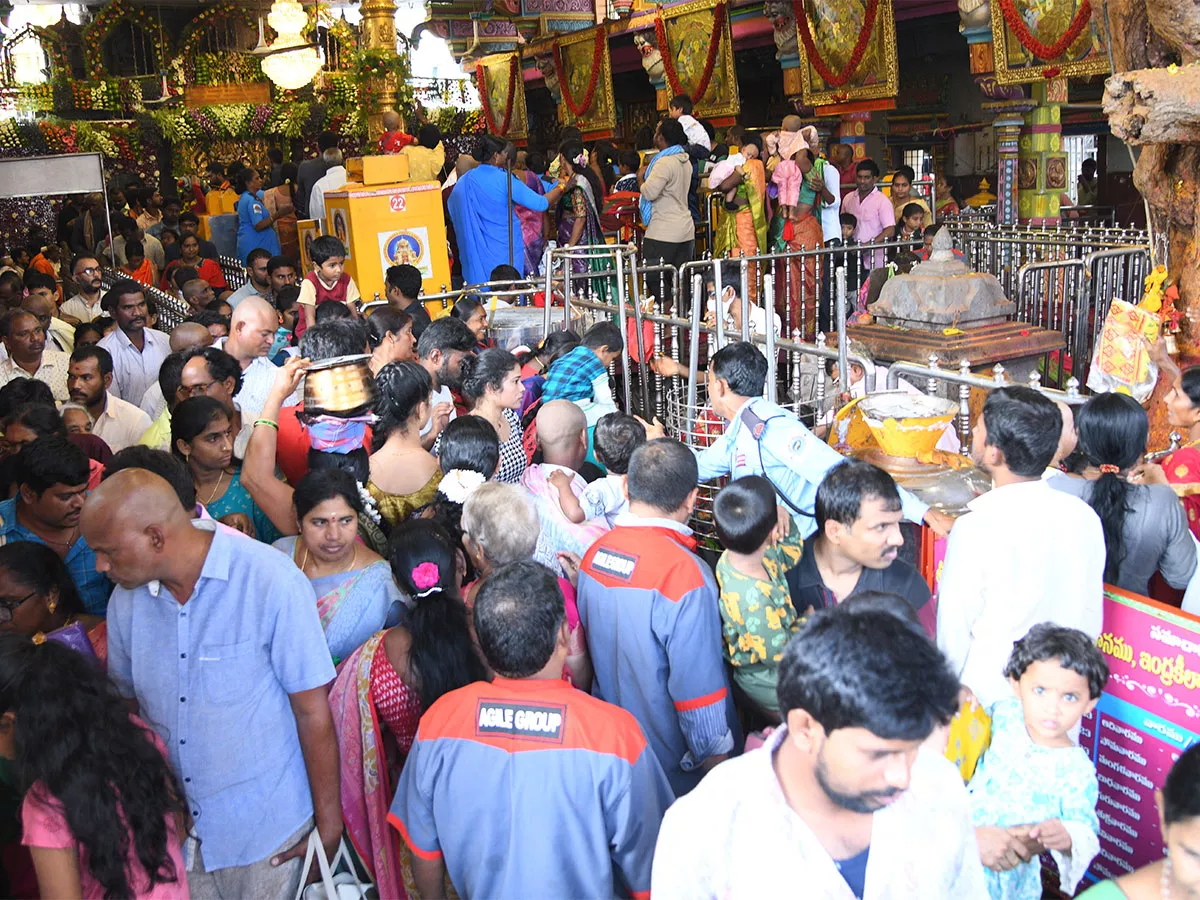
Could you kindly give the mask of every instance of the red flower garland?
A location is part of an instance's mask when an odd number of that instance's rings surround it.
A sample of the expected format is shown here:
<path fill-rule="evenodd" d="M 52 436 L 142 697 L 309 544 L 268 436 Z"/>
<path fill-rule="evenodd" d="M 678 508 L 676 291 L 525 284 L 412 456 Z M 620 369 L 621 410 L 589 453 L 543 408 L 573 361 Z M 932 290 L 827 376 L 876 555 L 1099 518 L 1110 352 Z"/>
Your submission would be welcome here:
<path fill-rule="evenodd" d="M 573 116 L 578 120 L 591 107 L 597 87 L 606 36 L 604 28 L 596 27 L 590 78 L 582 102 L 577 105 L 572 96 L 561 53 L 559 42 L 555 41 L 552 46 L 553 62 L 563 98 Z"/>
<path fill-rule="evenodd" d="M 517 57 L 514 53 L 510 58 L 509 85 L 503 122 L 501 126 L 497 127 L 493 114 L 487 88 L 486 71 L 481 63 L 476 63 L 476 74 L 482 108 L 487 125 L 491 133 L 502 137 L 507 133 L 510 123 L 516 85 L 517 63 Z"/>
<path fill-rule="evenodd" d="M 998 0 L 1007 26 L 1013 32 L 1021 46 L 1044 61 L 1051 61 L 1059 58 L 1077 39 L 1090 20 L 1093 11 L 1089 0 L 1082 1 L 1066 32 L 1052 45 L 1043 44 L 1031 33 L 1015 7 L 1013 0 Z"/>
<path fill-rule="evenodd" d="M 714 8 L 713 30 L 708 49 L 704 68 L 695 90 L 688 94 L 694 104 L 699 102 L 707 91 L 714 69 L 721 36 L 724 29 L 726 10 L 726 0 L 720 0 Z M 660 8 L 656 15 L 655 24 L 656 37 L 669 87 L 675 96 L 685 93 L 679 80 L 674 65 L 674 60 L 668 44 L 665 25 Z"/>
<path fill-rule="evenodd" d="M 861 62 L 874 29 L 879 0 L 868 0 L 865 7 L 863 25 L 849 59 L 840 72 L 835 73 L 827 65 L 815 45 L 807 15 L 802 0 L 792 0 L 793 11 L 797 22 L 799 34 L 804 45 L 807 61 L 827 85 L 831 87 L 844 86 L 857 69 Z"/>

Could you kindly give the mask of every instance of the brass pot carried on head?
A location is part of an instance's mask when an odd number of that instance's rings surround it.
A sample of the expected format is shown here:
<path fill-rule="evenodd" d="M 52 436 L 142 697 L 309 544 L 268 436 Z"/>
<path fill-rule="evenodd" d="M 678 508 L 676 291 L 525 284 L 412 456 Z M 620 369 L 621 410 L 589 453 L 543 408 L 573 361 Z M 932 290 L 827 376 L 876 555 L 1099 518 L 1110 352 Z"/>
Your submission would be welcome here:
<path fill-rule="evenodd" d="M 369 354 L 360 354 L 333 358 L 316 363 L 305 370 L 305 376 L 303 409 L 306 416 L 319 416 L 324 415 L 345 418 L 351 418 L 368 412 L 373 406 L 377 397 L 377 389 L 372 375 L 368 367 Z"/>

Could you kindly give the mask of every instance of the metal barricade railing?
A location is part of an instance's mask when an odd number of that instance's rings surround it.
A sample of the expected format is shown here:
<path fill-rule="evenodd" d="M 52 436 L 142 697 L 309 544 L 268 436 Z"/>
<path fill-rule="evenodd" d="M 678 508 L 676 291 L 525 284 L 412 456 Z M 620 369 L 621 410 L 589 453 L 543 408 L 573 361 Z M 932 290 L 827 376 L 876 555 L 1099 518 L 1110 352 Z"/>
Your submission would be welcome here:
<path fill-rule="evenodd" d="M 248 278 L 244 263 L 232 257 L 224 256 L 218 256 L 217 260 L 229 289 L 235 290 L 245 284 Z"/>
<path fill-rule="evenodd" d="M 157 316 L 156 328 L 161 331 L 169 331 L 189 317 L 192 312 L 185 302 L 173 294 L 165 292 L 156 287 L 141 285 L 143 292 L 148 299 L 153 301 Z M 125 274 L 103 266 L 101 274 L 101 285 L 103 290 L 107 291 L 119 280 L 127 278 Z"/>
<path fill-rule="evenodd" d="M 958 385 L 959 411 L 957 415 L 962 454 L 969 457 L 971 444 L 970 393 L 972 388 L 991 390 L 996 388 L 1014 386 L 1019 383 L 1008 379 L 1004 366 L 999 363 L 993 366 L 991 378 L 971 373 L 970 362 L 964 359 L 959 362 L 957 371 L 941 367 L 936 355 L 931 355 L 928 365 L 904 362 L 896 362 L 889 367 L 886 382 L 887 390 L 898 389 L 900 376 L 907 375 L 925 380 L 926 392 L 930 394 L 936 393 L 941 383 Z M 1061 401 L 1071 405 L 1082 405 L 1088 398 L 1080 393 L 1078 380 L 1073 377 L 1067 380 L 1065 392 L 1043 386 L 1036 370 L 1031 372 L 1025 386 L 1035 389 L 1052 399 Z"/>

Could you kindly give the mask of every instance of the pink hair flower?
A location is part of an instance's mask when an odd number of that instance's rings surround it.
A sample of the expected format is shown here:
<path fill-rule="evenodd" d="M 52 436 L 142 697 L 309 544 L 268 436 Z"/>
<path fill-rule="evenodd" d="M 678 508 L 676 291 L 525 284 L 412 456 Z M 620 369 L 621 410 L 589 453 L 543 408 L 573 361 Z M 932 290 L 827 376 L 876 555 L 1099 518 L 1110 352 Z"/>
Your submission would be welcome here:
<path fill-rule="evenodd" d="M 438 566 L 434 563 L 430 562 L 424 562 L 415 567 L 412 571 L 411 575 L 413 583 L 419 590 L 424 591 L 437 586 L 440 579 L 440 574 Z"/>

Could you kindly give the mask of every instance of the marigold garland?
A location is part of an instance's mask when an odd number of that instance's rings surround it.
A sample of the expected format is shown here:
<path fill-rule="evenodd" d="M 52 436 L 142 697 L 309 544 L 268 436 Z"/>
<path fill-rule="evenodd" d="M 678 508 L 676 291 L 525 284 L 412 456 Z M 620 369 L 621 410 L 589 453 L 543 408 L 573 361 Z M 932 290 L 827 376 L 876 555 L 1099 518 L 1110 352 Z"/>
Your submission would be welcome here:
<path fill-rule="evenodd" d="M 699 102 L 707 90 L 714 70 L 721 37 L 724 30 L 726 11 L 726 1 L 722 0 L 715 5 L 713 12 L 713 31 L 711 35 L 704 68 L 695 90 L 688 94 L 694 104 Z M 674 64 L 674 60 L 667 39 L 666 29 L 660 8 L 655 17 L 655 33 L 669 87 L 675 96 L 685 93 L 679 80 Z"/>
<path fill-rule="evenodd" d="M 563 98 L 573 116 L 578 120 L 591 107 L 598 83 L 605 42 L 607 38 L 605 30 L 598 26 L 595 30 L 595 37 L 591 72 L 582 103 L 576 104 L 570 90 L 569 84 L 562 58 L 559 42 L 555 41 L 552 45 L 553 61 Z"/>
<path fill-rule="evenodd" d="M 509 66 L 509 80 L 507 98 L 502 126 L 498 127 L 495 121 L 487 88 L 486 71 L 481 63 L 476 63 L 476 74 L 482 108 L 490 133 L 503 136 L 508 132 L 513 106 L 516 87 L 517 63 L 517 57 L 515 53 L 510 57 Z"/>
<path fill-rule="evenodd" d="M 1052 45 L 1043 44 L 1033 35 L 1016 9 L 1013 0 L 998 0 L 1006 23 L 1022 47 L 1044 61 L 1051 61 L 1059 58 L 1078 38 L 1091 19 L 1092 9 L 1089 0 L 1082 0 L 1069 26 L 1062 36 Z"/>
<path fill-rule="evenodd" d="M 857 69 L 861 62 L 874 29 L 879 0 L 868 0 L 865 7 L 863 25 L 850 56 L 845 65 L 839 72 L 833 72 L 828 66 L 815 45 L 803 0 L 792 0 L 794 14 L 797 22 L 799 34 L 804 45 L 807 61 L 829 87 L 839 87 L 845 85 Z"/>

